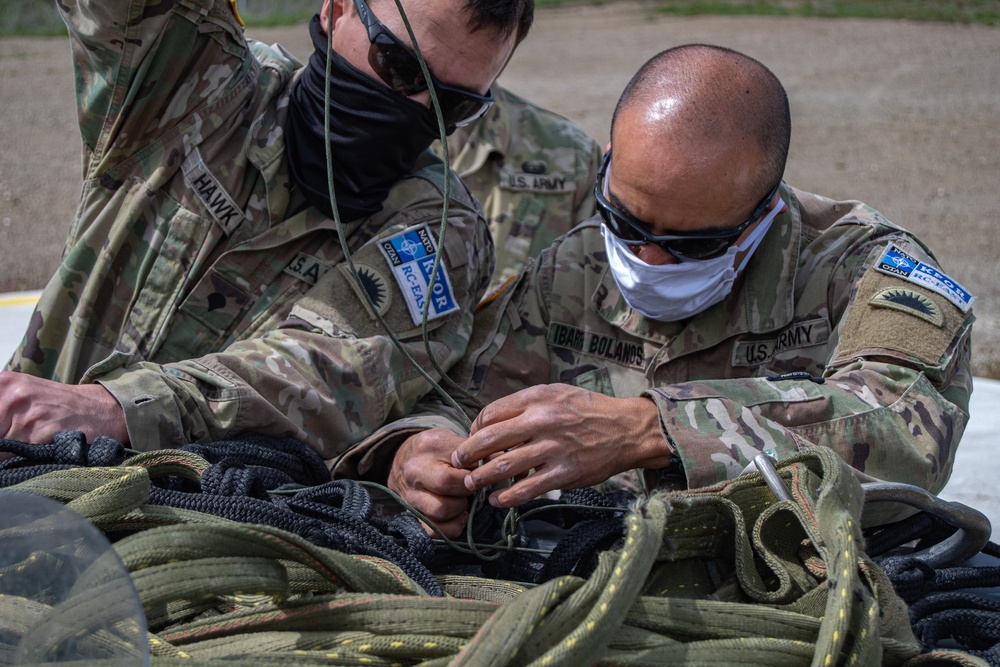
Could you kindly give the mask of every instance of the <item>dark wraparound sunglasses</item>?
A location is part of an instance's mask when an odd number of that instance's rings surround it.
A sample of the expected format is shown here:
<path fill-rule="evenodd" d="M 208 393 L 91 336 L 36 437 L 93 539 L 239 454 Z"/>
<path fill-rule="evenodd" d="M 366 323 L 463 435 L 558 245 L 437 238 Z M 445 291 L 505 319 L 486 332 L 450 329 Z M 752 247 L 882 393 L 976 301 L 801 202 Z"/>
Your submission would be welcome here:
<path fill-rule="evenodd" d="M 375 17 L 365 0 L 354 0 L 355 7 L 362 22 L 366 28 L 370 44 L 368 59 L 373 69 L 384 82 L 397 92 L 405 96 L 410 96 L 427 89 L 428 85 L 416 55 L 409 47 L 404 44 Z M 491 88 L 484 96 L 443 83 L 431 74 L 431 80 L 435 89 L 445 124 L 449 126 L 462 126 L 484 115 L 495 100 Z"/>
<path fill-rule="evenodd" d="M 662 235 L 654 235 L 647 231 L 648 225 L 614 206 L 604 193 L 607 173 L 611 158 L 610 149 L 604 156 L 596 181 L 594 193 L 600 215 L 609 229 L 627 245 L 638 246 L 648 243 L 654 243 L 678 259 L 702 260 L 716 258 L 723 254 L 733 245 L 749 226 L 761 218 L 778 189 L 780 182 L 760 202 L 750 217 L 742 223 L 732 228 L 712 233 L 677 233 Z"/>

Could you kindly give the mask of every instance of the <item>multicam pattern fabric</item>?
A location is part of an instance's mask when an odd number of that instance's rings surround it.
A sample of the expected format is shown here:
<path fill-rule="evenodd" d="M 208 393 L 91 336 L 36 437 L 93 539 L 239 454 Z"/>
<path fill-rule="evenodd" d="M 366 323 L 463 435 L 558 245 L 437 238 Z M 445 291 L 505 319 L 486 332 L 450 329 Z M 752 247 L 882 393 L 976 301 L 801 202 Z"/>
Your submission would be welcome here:
<path fill-rule="evenodd" d="M 482 204 L 496 246 L 497 268 L 490 287 L 491 292 L 518 274 L 531 258 L 536 257 L 559 236 L 596 213 L 593 189 L 602 152 L 600 145 L 579 126 L 566 118 L 538 106 L 498 85 L 493 86 L 496 103 L 480 121 L 457 129 L 448 139 L 449 161 Z M 434 149 L 442 153 L 440 143 Z"/>
<path fill-rule="evenodd" d="M 874 478 L 914 484 L 937 493 L 948 479 L 959 440 L 967 423 L 972 380 L 969 368 L 972 316 L 932 290 L 876 270 L 878 261 L 890 243 L 932 266 L 937 262 L 916 238 L 860 202 L 831 200 L 782 185 L 788 209 L 779 216 L 728 298 L 689 320 L 667 323 L 646 319 L 627 306 L 610 274 L 598 219 L 587 222 L 557 241 L 509 292 L 479 310 L 468 356 L 454 369 L 454 376 L 484 404 L 537 383 L 567 383 L 617 397 L 649 396 L 658 406 L 663 436 L 683 465 L 652 472 L 653 482 L 667 488 L 701 487 L 740 475 L 760 450 L 782 459 L 799 450 L 820 445 L 834 450 L 866 480 Z M 380 446 L 419 428 L 445 426 L 462 433 L 458 420 L 442 407 L 427 404 L 421 414 L 393 424 L 359 448 L 361 472 L 377 457 Z M 882 307 L 886 288 L 900 294 L 910 310 Z M 627 474 L 613 483 L 628 483 Z"/>
<path fill-rule="evenodd" d="M 430 321 L 430 349 L 444 368 L 461 356 L 472 325 L 471 306 L 484 295 L 494 259 L 487 228 L 473 196 L 430 150 L 392 190 L 380 213 L 345 225 L 358 273 L 347 270 L 334 222 L 307 205 L 290 180 L 281 130 L 300 63 L 283 49 L 247 40 L 228 0 L 183 0 L 166 4 L 128 0 L 74 0 L 58 3 L 71 35 L 84 154 L 82 199 L 57 273 L 43 293 L 21 346 L 8 365 L 11 369 L 67 383 L 101 382 L 124 407 L 132 448 L 147 450 L 199 440 L 215 440 L 246 430 L 298 437 L 329 458 L 391 416 L 403 415 L 429 387 L 394 346 L 373 317 L 381 313 L 422 365 L 431 368 L 419 327 L 415 326 L 397 279 L 378 243 L 406 229 L 440 232 L 445 178 L 452 178 L 448 235 L 436 245 L 459 312 Z"/>

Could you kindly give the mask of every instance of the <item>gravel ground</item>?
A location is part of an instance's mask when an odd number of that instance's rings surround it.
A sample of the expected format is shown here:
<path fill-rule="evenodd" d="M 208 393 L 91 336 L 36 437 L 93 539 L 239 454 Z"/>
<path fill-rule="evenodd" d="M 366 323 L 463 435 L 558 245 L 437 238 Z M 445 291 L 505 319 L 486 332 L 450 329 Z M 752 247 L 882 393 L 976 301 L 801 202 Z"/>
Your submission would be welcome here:
<path fill-rule="evenodd" d="M 643 3 L 624 2 L 603 5 L 540 10 L 532 32 L 500 79 L 508 87 L 579 122 L 601 142 L 607 141 L 611 111 L 628 78 L 644 61 L 661 49 L 688 42 L 716 43 L 738 49 L 766 63 L 788 87 L 793 113 L 793 140 L 786 181 L 830 197 L 860 199 L 880 210 L 893 221 L 917 233 L 934 250 L 946 271 L 977 295 L 974 374 L 1000 379 L 1000 281 L 994 268 L 1000 245 L 1000 199 L 997 194 L 1000 152 L 1000 28 L 872 20 L 753 17 L 674 17 L 652 14 Z M 68 46 L 62 38 L 0 38 L 0 280 L 0 292 L 41 288 L 56 266 L 78 197 L 80 149 L 76 129 Z M 265 42 L 279 42 L 304 58 L 310 53 L 306 29 L 300 26 L 251 30 L 250 35 Z"/>

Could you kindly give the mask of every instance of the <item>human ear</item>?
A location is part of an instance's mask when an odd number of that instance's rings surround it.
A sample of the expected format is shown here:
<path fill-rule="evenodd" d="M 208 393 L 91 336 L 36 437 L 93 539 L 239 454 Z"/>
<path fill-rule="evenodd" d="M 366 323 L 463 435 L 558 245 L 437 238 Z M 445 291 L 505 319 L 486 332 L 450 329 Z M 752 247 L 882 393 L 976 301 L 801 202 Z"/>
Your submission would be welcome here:
<path fill-rule="evenodd" d="M 321 22 L 321 26 L 328 35 L 332 24 L 335 28 L 336 23 L 344 13 L 344 0 L 325 0 L 320 14 Z"/>

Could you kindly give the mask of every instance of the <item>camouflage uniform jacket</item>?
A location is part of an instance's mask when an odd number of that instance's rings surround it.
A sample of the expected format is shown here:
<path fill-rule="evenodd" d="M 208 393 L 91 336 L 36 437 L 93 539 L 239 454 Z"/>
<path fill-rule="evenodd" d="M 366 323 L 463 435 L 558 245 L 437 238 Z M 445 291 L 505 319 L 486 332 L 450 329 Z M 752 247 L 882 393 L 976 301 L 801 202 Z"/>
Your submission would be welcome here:
<path fill-rule="evenodd" d="M 422 365 L 431 368 L 419 325 L 432 261 L 442 257 L 429 316 L 430 349 L 444 368 L 460 358 L 472 327 L 471 306 L 484 295 L 494 260 L 488 230 L 473 196 L 430 150 L 392 190 L 381 212 L 344 226 L 359 277 L 348 271 L 334 222 L 307 205 L 290 182 L 281 130 L 299 63 L 283 49 L 247 40 L 228 0 L 183 0 L 167 3 L 118 0 L 59 2 L 72 38 L 80 128 L 84 147 L 82 198 L 60 268 L 43 293 L 24 340 L 8 366 L 12 369 L 67 383 L 101 382 L 123 406 L 132 447 L 146 450 L 198 440 L 223 438 L 246 429 L 300 437 L 328 458 L 392 416 L 402 416 L 427 389 L 426 380 L 400 355 L 373 316 L 377 310 Z M 450 215 L 442 252 L 436 252 L 445 178 L 451 178 Z"/>
<path fill-rule="evenodd" d="M 829 446 L 864 477 L 911 483 L 937 492 L 948 479 L 957 445 L 967 423 L 971 387 L 969 335 L 974 316 L 932 290 L 877 268 L 891 245 L 931 268 L 936 263 L 920 241 L 859 201 L 837 202 L 782 186 L 782 195 L 789 207 L 776 220 L 727 299 L 686 321 L 666 323 L 645 318 L 626 305 L 609 270 L 598 218 L 579 226 L 555 243 L 512 289 L 479 311 L 467 356 L 452 372 L 484 404 L 537 383 L 567 383 L 618 397 L 649 396 L 658 407 L 665 444 L 677 455 L 670 468 L 652 472 L 653 483 L 668 487 L 700 487 L 739 475 L 759 451 L 768 450 L 780 459 L 804 447 Z M 440 406 L 423 405 L 422 414 L 393 424 L 359 447 L 361 472 L 412 430 L 442 425 L 463 434 L 462 419 Z"/>
<path fill-rule="evenodd" d="M 449 157 L 452 165 L 482 204 L 497 251 L 497 268 L 489 288 L 491 292 L 520 272 L 530 258 L 536 257 L 559 236 L 595 213 L 594 184 L 602 152 L 600 145 L 575 123 L 524 99 L 494 84 L 495 104 L 479 122 L 458 128 L 448 139 Z M 440 143 L 435 148 L 441 154 Z"/>

